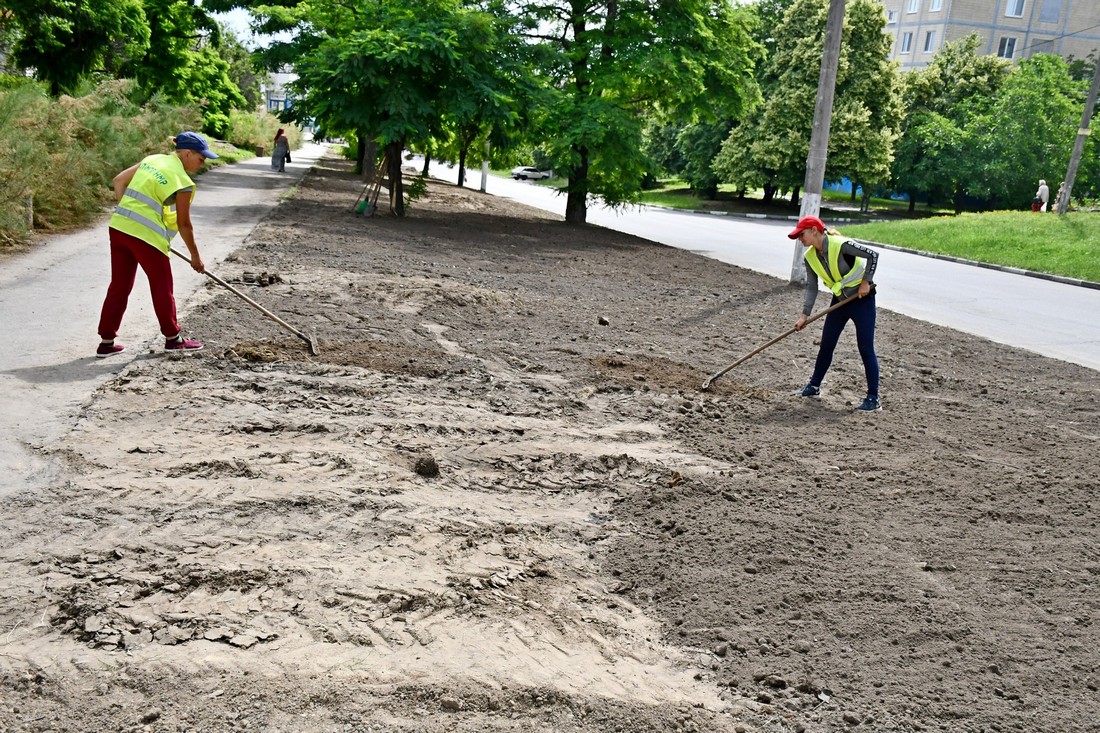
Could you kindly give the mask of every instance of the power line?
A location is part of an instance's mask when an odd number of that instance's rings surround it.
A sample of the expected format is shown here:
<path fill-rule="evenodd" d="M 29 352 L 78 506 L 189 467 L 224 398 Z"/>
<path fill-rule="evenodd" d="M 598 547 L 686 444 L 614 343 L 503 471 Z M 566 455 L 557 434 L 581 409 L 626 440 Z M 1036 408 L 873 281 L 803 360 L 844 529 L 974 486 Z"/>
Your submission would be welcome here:
<path fill-rule="evenodd" d="M 1048 39 L 1033 41 L 1031 45 L 1024 51 L 1033 49 L 1038 45 L 1050 43 L 1077 35 L 1095 29 L 1100 28 L 1100 24 L 1095 25 L 1068 33 L 1052 37 Z M 1032 33 L 1033 35 L 1039 33 L 1036 31 L 1032 31 L 1028 28 L 1028 32 Z"/>

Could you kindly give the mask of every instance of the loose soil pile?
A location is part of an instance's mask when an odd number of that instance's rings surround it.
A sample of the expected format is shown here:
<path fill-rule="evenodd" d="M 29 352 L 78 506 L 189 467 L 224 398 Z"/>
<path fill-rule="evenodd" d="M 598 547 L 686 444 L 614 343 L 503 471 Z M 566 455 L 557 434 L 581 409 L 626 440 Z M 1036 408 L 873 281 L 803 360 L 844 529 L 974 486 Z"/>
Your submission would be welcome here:
<path fill-rule="evenodd" d="M 855 413 L 865 386 L 852 332 L 846 332 L 820 400 L 793 397 L 811 370 L 819 324 L 776 345 L 699 392 L 707 376 L 793 325 L 802 301 L 798 290 L 761 275 L 599 228 L 573 228 L 519 205 L 434 181 L 406 219 L 356 217 L 351 210 L 360 185 L 341 161 L 323 160 L 218 274 L 268 273 L 268 285 L 247 292 L 319 340 L 321 354 L 310 358 L 304 344 L 222 289 L 205 288 L 184 314 L 184 323 L 208 348 L 188 357 L 141 355 L 96 395 L 56 455 L 70 478 L 43 495 L 25 495 L 0 506 L 0 731 L 120 731 L 562 731 L 1096 731 L 1100 713 L 1100 548 L 1095 491 L 1100 467 L 1100 389 L 1094 372 L 895 315 L 880 295 L 878 341 L 883 370 L 883 413 Z"/>

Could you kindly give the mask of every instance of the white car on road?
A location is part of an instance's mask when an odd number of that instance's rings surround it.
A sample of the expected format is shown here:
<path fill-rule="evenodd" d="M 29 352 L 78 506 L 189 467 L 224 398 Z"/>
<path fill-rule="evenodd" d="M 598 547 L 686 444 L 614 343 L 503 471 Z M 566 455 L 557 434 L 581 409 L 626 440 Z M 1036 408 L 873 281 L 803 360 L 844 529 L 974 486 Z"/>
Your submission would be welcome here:
<path fill-rule="evenodd" d="M 516 180 L 538 180 L 550 178 L 553 172 L 549 171 L 544 171 L 534 167 L 524 166 L 513 168 L 510 175 Z"/>

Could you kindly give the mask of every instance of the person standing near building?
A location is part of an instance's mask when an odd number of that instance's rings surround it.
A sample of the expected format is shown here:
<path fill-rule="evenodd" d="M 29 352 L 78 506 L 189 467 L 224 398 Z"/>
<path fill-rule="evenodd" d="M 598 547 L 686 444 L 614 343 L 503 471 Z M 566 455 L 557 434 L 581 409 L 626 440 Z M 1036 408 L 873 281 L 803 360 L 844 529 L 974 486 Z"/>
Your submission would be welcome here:
<path fill-rule="evenodd" d="M 803 398 L 820 396 L 822 382 L 831 364 L 834 351 L 843 330 L 849 320 L 855 324 L 858 349 L 864 365 L 867 387 L 866 398 L 856 409 L 863 411 L 881 411 L 879 388 L 880 371 L 874 344 L 876 309 L 873 277 L 877 267 L 878 252 L 841 236 L 836 230 L 827 230 L 820 218 L 808 216 L 800 219 L 788 238 L 799 240 L 806 249 L 804 256 L 807 267 L 807 280 L 804 288 L 803 309 L 794 327 L 798 332 L 805 326 L 817 298 L 819 278 L 833 294 L 832 305 L 853 295 L 858 297 L 825 317 L 815 368 L 809 382 L 798 392 Z"/>
<path fill-rule="evenodd" d="M 1048 210 L 1049 198 L 1049 187 L 1044 179 L 1040 179 L 1038 188 L 1035 196 L 1040 202 L 1040 212 L 1045 212 Z"/>
<path fill-rule="evenodd" d="M 200 170 L 207 159 L 218 158 L 202 135 L 187 130 L 172 138 L 176 149 L 173 153 L 151 155 L 115 176 L 113 184 L 117 207 L 109 222 L 109 236 L 111 255 L 111 280 L 102 308 L 98 329 L 101 341 L 95 356 L 102 358 L 123 352 L 125 347 L 115 342 L 135 280 L 137 267 L 141 267 L 149 281 L 153 305 L 165 342 L 165 350 L 172 352 L 191 352 L 203 349 L 202 342 L 183 338 L 177 318 L 170 255 L 171 241 L 178 232 L 189 250 L 192 269 L 200 274 L 206 271 L 196 243 L 189 212 L 196 187 L 190 176 Z"/>

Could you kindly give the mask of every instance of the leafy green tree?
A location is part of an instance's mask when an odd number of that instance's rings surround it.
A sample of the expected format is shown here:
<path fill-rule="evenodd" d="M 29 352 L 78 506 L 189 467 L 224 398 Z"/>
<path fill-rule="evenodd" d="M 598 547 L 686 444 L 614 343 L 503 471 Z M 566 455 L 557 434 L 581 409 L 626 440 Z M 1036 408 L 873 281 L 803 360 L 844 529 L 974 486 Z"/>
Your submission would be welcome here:
<path fill-rule="evenodd" d="M 796 0 L 788 8 L 775 32 L 776 52 L 767 62 L 760 81 L 766 101 L 755 113 L 733 129 L 715 160 L 715 168 L 724 181 L 744 187 L 763 187 L 766 200 L 770 201 L 778 190 L 798 190 L 804 179 L 820 73 L 819 71 L 829 4 L 823 0 Z M 837 77 L 826 172 L 828 181 L 848 176 L 866 186 L 886 181 L 901 115 L 899 102 L 900 84 L 896 66 L 888 62 L 889 44 L 884 34 L 885 18 L 881 4 L 873 0 L 852 0 L 846 12 Z"/>
<path fill-rule="evenodd" d="M 931 201 L 953 200 L 956 212 L 961 211 L 966 197 L 977 192 L 975 187 L 981 175 L 981 157 L 978 153 L 977 127 L 975 121 L 984 116 L 1010 73 L 1011 62 L 976 52 L 983 42 L 976 33 L 967 37 L 944 44 L 927 67 L 909 72 L 905 77 L 902 95 L 904 112 L 902 130 L 891 172 L 892 186 L 908 194 L 910 211 L 914 210 L 918 197 L 925 196 Z"/>
<path fill-rule="evenodd" d="M 52 95 L 74 90 L 82 77 L 94 72 L 114 73 L 126 61 L 143 56 L 150 46 L 150 30 L 142 0 L 3 0 L 0 9 L 10 11 L 20 34 L 14 46 L 13 61 L 17 66 L 34 69 L 37 78 L 48 83 Z"/>
<path fill-rule="evenodd" d="M 1051 54 L 1038 54 L 1019 62 L 997 94 L 988 113 L 973 121 L 978 144 L 975 151 L 981 164 L 977 183 L 981 186 L 980 193 L 986 196 L 994 207 L 1019 208 L 1032 200 L 1040 178 L 1051 184 L 1052 197 L 1067 168 L 1080 119 L 1086 85 L 1070 77 L 1069 66 L 1061 57 Z"/>
<path fill-rule="evenodd" d="M 765 58 L 772 58 L 776 53 L 778 46 L 776 31 L 788 10 L 795 0 L 757 0 L 748 7 L 757 19 L 752 31 L 753 38 L 765 48 Z"/>
<path fill-rule="evenodd" d="M 217 49 L 218 55 L 228 66 L 227 72 L 228 76 L 238 89 L 248 109 L 256 109 L 262 102 L 260 79 L 253 61 L 251 52 L 244 46 L 231 29 L 223 24 L 219 24 L 221 42 Z"/>
<path fill-rule="evenodd" d="M 680 131 L 684 128 L 683 124 L 667 122 L 651 118 L 643 129 L 643 151 L 651 161 L 655 169 L 655 174 L 665 176 L 681 174 L 685 166 L 684 156 L 677 143 Z"/>
<path fill-rule="evenodd" d="M 159 94 L 173 104 L 196 104 L 202 111 L 204 132 L 219 137 L 224 136 L 232 109 L 245 107 L 247 103 L 229 74 L 229 65 L 219 54 L 217 47 L 221 41 L 221 34 L 216 22 L 202 9 L 185 0 L 143 0 L 149 22 L 150 44 L 146 53 L 124 65 L 122 72 L 136 80 L 147 98 Z"/>
<path fill-rule="evenodd" d="M 867 208 L 871 186 L 888 182 L 895 145 L 902 121 L 901 83 L 896 64 L 889 61 L 890 41 L 885 29 L 885 16 L 879 2 L 848 2 L 844 32 L 847 50 L 842 63 L 843 73 L 838 73 L 836 95 L 831 126 L 828 171 L 831 181 L 844 177 L 862 186 L 864 193 L 863 210 Z"/>
<path fill-rule="evenodd" d="M 650 112 L 683 121 L 739 115 L 758 100 L 753 71 L 758 47 L 749 36 L 749 13 L 723 0 L 686 0 L 654 3 L 643 0 L 610 0 L 606 2 L 582 2 L 578 0 L 533 0 L 518 7 L 518 22 L 525 36 L 538 47 L 539 72 L 547 82 L 548 100 L 536 124 L 556 171 L 567 179 L 566 222 L 582 225 L 586 220 L 589 196 L 597 195 L 612 206 L 635 201 L 648 167 L 646 157 L 641 153 L 642 131 Z"/>
<path fill-rule="evenodd" d="M 463 7 L 459 0 L 428 0 L 412 7 L 400 0 L 383 0 L 365 7 L 297 5 L 273 11 L 267 20 L 275 26 L 289 26 L 295 35 L 291 42 L 274 45 L 267 55 L 269 64 L 293 57 L 298 99 L 290 114 L 298 118 L 315 117 L 326 130 L 353 130 L 361 143 L 376 139 L 386 150 L 387 176 L 391 181 L 391 207 L 399 216 L 404 213 L 401 173 L 401 152 L 409 142 L 422 142 L 443 134 L 448 125 L 469 147 L 482 129 L 504 129 L 515 117 L 512 74 L 516 70 L 505 52 L 513 43 L 500 21 L 491 14 Z"/>
<path fill-rule="evenodd" d="M 1095 72 L 1095 68 L 1098 61 L 1098 56 L 1097 51 L 1093 50 L 1083 59 L 1078 59 L 1071 55 L 1067 59 L 1071 76 L 1077 80 L 1091 82 Z"/>
<path fill-rule="evenodd" d="M 702 123 L 686 126 L 677 137 L 676 143 L 684 161 L 682 176 L 697 194 L 712 200 L 717 197 L 719 178 L 712 165 L 714 159 L 731 130 L 732 124 L 729 120 L 707 123 Z"/>

